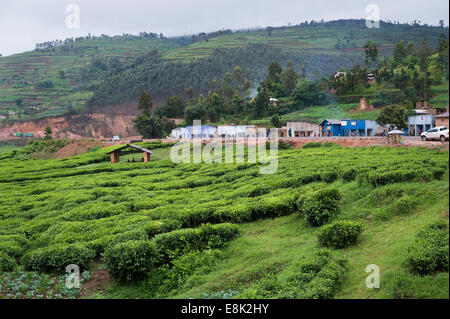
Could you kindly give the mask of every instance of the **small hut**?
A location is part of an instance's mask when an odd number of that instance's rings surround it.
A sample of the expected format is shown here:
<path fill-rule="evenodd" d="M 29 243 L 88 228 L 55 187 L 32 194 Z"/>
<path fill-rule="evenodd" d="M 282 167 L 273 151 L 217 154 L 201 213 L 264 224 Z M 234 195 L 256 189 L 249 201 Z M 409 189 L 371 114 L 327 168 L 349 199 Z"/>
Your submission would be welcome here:
<path fill-rule="evenodd" d="M 110 159 L 112 164 L 121 162 L 120 161 L 120 154 L 125 152 L 122 151 L 126 149 L 131 148 L 136 150 L 138 151 L 127 151 L 126 153 L 134 153 L 143 152 L 143 161 L 146 162 L 150 162 L 150 157 L 153 153 L 152 151 L 136 145 L 132 144 L 127 144 L 123 146 L 108 153 L 109 155 L 110 153 Z"/>
<path fill-rule="evenodd" d="M 401 136 L 406 134 L 404 133 L 406 132 L 399 130 L 393 130 L 388 133 L 388 143 L 391 144 L 401 144 Z"/>

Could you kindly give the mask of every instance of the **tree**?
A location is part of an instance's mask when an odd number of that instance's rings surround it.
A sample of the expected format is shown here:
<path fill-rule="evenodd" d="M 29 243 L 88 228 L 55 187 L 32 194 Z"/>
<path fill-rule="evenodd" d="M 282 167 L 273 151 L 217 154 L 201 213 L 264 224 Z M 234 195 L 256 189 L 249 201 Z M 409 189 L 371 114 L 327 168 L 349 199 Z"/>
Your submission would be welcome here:
<path fill-rule="evenodd" d="M 269 93 L 265 81 L 263 81 L 258 88 L 258 94 L 255 99 L 254 104 L 254 114 L 256 118 L 258 118 L 262 117 L 266 113 L 269 102 L 270 96 L 269 98 Z"/>
<path fill-rule="evenodd" d="M 276 114 L 271 117 L 271 122 L 273 126 L 277 128 L 280 127 L 280 117 Z"/>
<path fill-rule="evenodd" d="M 184 116 L 184 111 L 186 106 L 185 102 L 181 97 L 177 96 L 172 96 L 167 99 L 167 100 L 165 104 L 160 108 L 160 112 L 162 116 L 166 116 L 170 118 L 179 118 Z"/>
<path fill-rule="evenodd" d="M 185 91 L 186 98 L 190 101 L 194 98 L 194 88 L 191 86 L 190 86 L 186 88 Z"/>
<path fill-rule="evenodd" d="M 148 92 L 144 91 L 143 91 L 140 96 L 138 104 L 138 109 L 142 111 L 142 115 L 149 117 L 150 117 L 152 106 L 153 106 L 152 101 L 151 95 Z"/>
<path fill-rule="evenodd" d="M 402 61 L 408 54 L 408 52 L 406 48 L 403 40 L 402 40 L 398 43 L 397 43 L 394 49 L 393 56 L 393 65 L 395 66 L 399 65 Z"/>
<path fill-rule="evenodd" d="M 143 114 L 139 115 L 133 120 L 135 129 L 146 139 L 155 138 L 161 138 L 163 133 L 163 126 L 160 118 L 155 117 L 151 117 Z"/>
<path fill-rule="evenodd" d="M 61 70 L 59 72 L 60 79 L 65 79 L 66 78 L 65 75 L 65 71 Z"/>
<path fill-rule="evenodd" d="M 391 105 L 387 106 L 381 111 L 376 120 L 378 124 L 383 125 L 392 125 L 400 129 L 406 128 L 407 124 L 406 123 L 407 118 L 406 114 L 406 110 L 404 107 L 397 105 Z"/>
<path fill-rule="evenodd" d="M 23 99 L 21 98 L 17 98 L 15 101 L 16 106 L 20 107 L 23 103 Z"/>
<path fill-rule="evenodd" d="M 185 122 L 191 125 L 195 119 L 196 120 L 206 121 L 207 111 L 206 107 L 203 102 L 199 102 L 191 106 L 188 106 L 185 110 Z"/>
<path fill-rule="evenodd" d="M 319 82 L 314 82 L 306 78 L 300 78 L 297 82 L 296 86 L 292 94 L 292 98 L 296 104 L 299 104 L 304 106 L 319 105 L 326 103 L 327 99 L 327 93 L 321 90 L 320 87 Z"/>
<path fill-rule="evenodd" d="M 281 82 L 283 86 L 285 94 L 290 96 L 293 91 L 295 88 L 299 76 L 298 74 L 293 67 L 293 63 L 289 61 L 287 69 L 281 74 Z"/>
<path fill-rule="evenodd" d="M 439 66 L 441 70 L 444 74 L 447 80 L 449 79 L 449 40 L 446 36 L 445 34 L 441 34 L 440 39 L 439 37 L 438 57 L 437 61 Z"/>
<path fill-rule="evenodd" d="M 45 140 L 51 140 L 52 138 L 52 128 L 50 126 L 46 126 L 44 131 L 45 133 L 44 141 Z"/>
<path fill-rule="evenodd" d="M 171 120 L 166 117 L 164 117 L 161 119 L 163 131 L 165 135 L 170 135 L 171 131 L 176 128 L 176 126 L 175 122 Z"/>
<path fill-rule="evenodd" d="M 274 28 L 270 26 L 269 25 L 266 29 L 268 33 L 268 36 L 271 37 L 272 35 L 272 33 Z"/>
<path fill-rule="evenodd" d="M 365 62 L 366 68 L 369 68 L 371 62 L 375 62 L 377 58 L 378 54 L 377 46 L 376 43 L 372 42 L 373 41 L 369 41 L 364 45 L 365 53 Z"/>
<path fill-rule="evenodd" d="M 270 63 L 268 67 L 269 74 L 268 74 L 267 78 L 267 82 L 270 83 L 270 82 L 277 83 L 277 84 L 280 83 L 280 76 L 282 72 L 282 68 L 280 64 L 278 62 L 274 61 L 275 62 Z"/>

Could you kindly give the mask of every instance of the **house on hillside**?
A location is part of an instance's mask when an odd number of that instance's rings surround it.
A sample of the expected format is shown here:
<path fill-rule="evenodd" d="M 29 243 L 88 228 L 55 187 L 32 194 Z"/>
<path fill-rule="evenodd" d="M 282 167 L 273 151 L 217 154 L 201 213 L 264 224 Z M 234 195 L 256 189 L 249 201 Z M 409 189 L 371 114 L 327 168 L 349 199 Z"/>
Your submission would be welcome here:
<path fill-rule="evenodd" d="M 346 72 L 338 71 L 334 73 L 334 78 L 344 77 L 346 76 Z"/>
<path fill-rule="evenodd" d="M 302 122 L 287 122 L 287 135 L 290 137 L 315 137 L 320 135 L 320 126 L 314 123 L 306 122 L 300 121 Z"/>
<path fill-rule="evenodd" d="M 269 100 L 269 105 L 273 107 L 278 107 L 279 103 L 279 100 L 275 98 L 271 97 Z"/>

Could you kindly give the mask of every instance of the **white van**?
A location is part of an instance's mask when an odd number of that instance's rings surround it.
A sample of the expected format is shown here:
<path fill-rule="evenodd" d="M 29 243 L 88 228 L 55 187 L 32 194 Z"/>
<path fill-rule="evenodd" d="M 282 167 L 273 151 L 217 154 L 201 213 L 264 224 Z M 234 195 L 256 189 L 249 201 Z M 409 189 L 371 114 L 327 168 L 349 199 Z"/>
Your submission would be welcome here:
<path fill-rule="evenodd" d="M 114 142 L 119 142 L 120 141 L 120 137 L 118 136 L 114 136 L 112 140 Z"/>
<path fill-rule="evenodd" d="M 431 140 L 440 140 L 444 142 L 449 139 L 449 131 L 447 127 L 442 126 L 440 127 L 436 127 L 429 130 L 421 134 L 421 136 L 422 140 L 426 141 Z"/>

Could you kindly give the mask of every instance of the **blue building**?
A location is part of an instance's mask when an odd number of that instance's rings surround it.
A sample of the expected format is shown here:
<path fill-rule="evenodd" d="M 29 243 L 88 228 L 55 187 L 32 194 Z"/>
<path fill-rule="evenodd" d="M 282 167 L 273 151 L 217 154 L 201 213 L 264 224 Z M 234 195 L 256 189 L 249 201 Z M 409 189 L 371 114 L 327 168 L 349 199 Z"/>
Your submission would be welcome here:
<path fill-rule="evenodd" d="M 381 128 L 375 121 L 367 120 L 340 119 L 339 119 L 326 119 L 320 124 L 322 136 L 372 136 Z"/>

